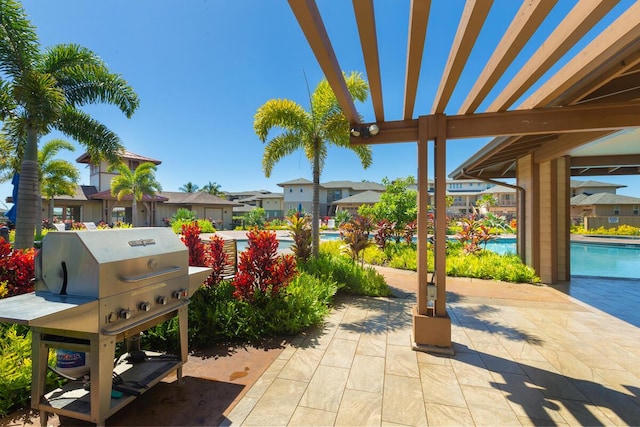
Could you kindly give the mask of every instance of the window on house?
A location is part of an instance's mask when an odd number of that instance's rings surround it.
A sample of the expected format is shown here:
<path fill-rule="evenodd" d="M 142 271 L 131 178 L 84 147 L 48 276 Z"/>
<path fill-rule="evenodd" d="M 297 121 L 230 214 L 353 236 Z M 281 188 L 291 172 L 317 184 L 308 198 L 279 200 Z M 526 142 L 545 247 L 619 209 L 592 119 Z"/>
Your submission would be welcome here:
<path fill-rule="evenodd" d="M 292 193 L 293 192 L 293 188 L 290 188 L 289 192 Z"/>
<path fill-rule="evenodd" d="M 633 215 L 639 215 L 640 213 L 640 205 L 634 205 L 633 208 Z"/>
<path fill-rule="evenodd" d="M 301 194 L 303 191 L 303 189 L 301 187 L 300 190 Z"/>
<path fill-rule="evenodd" d="M 613 210 L 613 214 L 615 215 L 619 215 L 620 213 L 620 206 L 616 205 L 614 205 Z"/>

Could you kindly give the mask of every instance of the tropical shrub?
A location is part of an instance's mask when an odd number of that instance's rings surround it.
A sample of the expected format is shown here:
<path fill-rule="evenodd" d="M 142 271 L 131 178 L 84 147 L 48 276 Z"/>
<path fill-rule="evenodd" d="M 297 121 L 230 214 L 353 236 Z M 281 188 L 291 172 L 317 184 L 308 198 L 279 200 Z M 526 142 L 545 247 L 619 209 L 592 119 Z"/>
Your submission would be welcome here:
<path fill-rule="evenodd" d="M 262 228 L 265 226 L 266 218 L 266 211 L 262 207 L 257 207 L 248 212 L 244 217 L 244 226 L 251 228 L 253 227 Z"/>
<path fill-rule="evenodd" d="M 305 216 L 299 215 L 297 213 L 288 217 L 290 235 L 293 239 L 294 242 L 291 248 L 298 262 L 299 261 L 306 261 L 311 256 L 312 242 L 312 231 L 309 222 Z"/>
<path fill-rule="evenodd" d="M 216 235 L 211 235 L 209 243 L 203 243 L 200 238 L 200 230 L 197 221 L 182 225 L 181 240 L 187 246 L 189 254 L 189 266 L 208 267 L 214 269 L 205 281 L 205 285 L 210 286 L 218 284 L 222 279 L 223 272 L 225 267 L 228 263 L 227 254 L 223 251 L 224 243 L 224 239 Z"/>
<path fill-rule="evenodd" d="M 27 327 L 13 324 L 0 323 L 0 417 L 5 416 L 13 411 L 27 406 L 30 400 L 32 374 L 31 369 L 31 333 Z M 50 371 L 46 376 L 47 387 L 51 388 L 59 386 L 62 381 Z M 49 364 L 55 364 L 55 352 L 49 352 Z"/>
<path fill-rule="evenodd" d="M 327 247 L 321 244 L 319 256 L 311 258 L 305 263 L 299 264 L 299 268 L 303 271 L 313 275 L 323 281 L 336 282 L 339 291 L 350 294 L 354 294 L 372 296 L 386 296 L 390 295 L 390 289 L 386 283 L 384 277 L 377 272 L 373 267 L 363 267 L 352 260 L 340 254 L 336 255 L 325 251 Z"/>
<path fill-rule="evenodd" d="M 10 243 L 0 239 L 0 283 L 5 283 L 7 296 L 13 296 L 26 293 L 33 291 L 33 280 L 35 276 L 35 249 L 13 249 Z"/>
<path fill-rule="evenodd" d="M 350 255 L 352 260 L 361 260 L 362 265 L 365 259 L 361 259 L 360 254 L 373 243 L 369 239 L 369 235 L 373 228 L 370 217 L 366 216 L 356 215 L 351 220 L 346 223 L 341 224 L 340 229 L 340 234 L 343 241 L 346 252 Z"/>
<path fill-rule="evenodd" d="M 460 224 L 461 222 L 462 229 L 458 235 L 457 238 L 463 245 L 464 252 L 468 254 L 475 253 L 483 249 L 480 245 L 482 244 L 486 245 L 487 242 L 495 238 L 495 234 L 491 232 L 490 228 L 486 225 L 482 219 L 480 219 L 475 215 L 471 215 L 461 219 Z"/>
<path fill-rule="evenodd" d="M 482 251 L 474 255 L 452 256 L 447 257 L 447 275 L 459 277 L 470 277 L 486 279 L 506 281 L 514 283 L 536 283 L 540 282 L 540 278 L 536 276 L 535 271 L 530 267 L 523 264 L 517 255 L 510 254 L 504 255 L 500 255 L 490 251 Z"/>
<path fill-rule="evenodd" d="M 197 222 L 199 228 L 201 233 L 215 233 L 216 230 L 210 220 L 204 219 L 193 220 L 187 219 L 181 219 L 170 222 L 172 229 L 176 234 L 180 234 L 184 225 L 193 224 L 191 223 Z"/>
<path fill-rule="evenodd" d="M 385 218 L 377 221 L 375 230 L 374 235 L 374 241 L 377 247 L 384 250 L 388 241 L 392 236 L 393 230 L 395 225 Z"/>
<path fill-rule="evenodd" d="M 341 224 L 342 224 L 349 221 L 352 217 L 351 213 L 349 211 L 345 210 L 339 210 L 336 212 L 335 219 L 335 228 L 339 228 Z"/>
<path fill-rule="evenodd" d="M 295 258 L 291 255 L 285 255 L 277 256 L 278 242 L 275 232 L 253 230 L 247 233 L 248 240 L 247 249 L 240 254 L 238 265 L 238 271 L 232 282 L 236 290 L 233 295 L 238 299 L 253 302 L 259 301 L 265 298 L 277 297 L 282 289 L 286 287 L 296 274 L 296 265 Z"/>

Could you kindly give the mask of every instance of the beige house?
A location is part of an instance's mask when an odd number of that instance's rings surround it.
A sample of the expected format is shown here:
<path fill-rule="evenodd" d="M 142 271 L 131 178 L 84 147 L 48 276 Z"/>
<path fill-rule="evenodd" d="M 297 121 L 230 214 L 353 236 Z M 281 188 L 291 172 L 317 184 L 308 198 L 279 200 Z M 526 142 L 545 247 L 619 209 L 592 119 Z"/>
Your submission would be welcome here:
<path fill-rule="evenodd" d="M 90 169 L 90 185 L 78 185 L 74 196 L 59 196 L 54 199 L 54 220 L 63 221 L 105 223 L 110 224 L 119 221 L 131 223 L 132 213 L 132 196 L 126 196 L 120 201 L 110 193 L 111 180 L 118 172 L 109 172 L 107 163 L 103 161 L 99 163 L 93 163 L 89 154 L 85 153 L 77 159 L 78 163 L 88 164 Z M 203 192 L 191 193 L 177 192 L 160 192 L 152 197 L 145 194 L 141 202 L 137 203 L 138 215 L 138 223 L 133 226 L 168 226 L 168 219 L 172 217 L 180 207 L 194 211 L 197 218 L 210 219 L 219 228 L 231 228 L 233 207 L 239 204 Z M 145 157 L 125 150 L 121 158 L 133 171 L 140 163 L 149 162 L 159 165 L 161 161 Z M 47 206 L 47 202 L 43 200 L 43 207 Z"/>
<path fill-rule="evenodd" d="M 382 192 L 368 190 L 333 202 L 336 212 L 341 211 L 346 211 L 353 215 L 358 214 L 358 209 L 363 205 L 372 206 L 379 201 L 382 194 Z"/>
<path fill-rule="evenodd" d="M 582 223 L 586 230 L 600 227 L 611 228 L 624 224 L 636 227 L 640 227 L 640 198 L 626 196 L 609 193 L 597 193 L 592 195 L 580 194 L 571 198 L 571 217 L 575 223 Z"/>

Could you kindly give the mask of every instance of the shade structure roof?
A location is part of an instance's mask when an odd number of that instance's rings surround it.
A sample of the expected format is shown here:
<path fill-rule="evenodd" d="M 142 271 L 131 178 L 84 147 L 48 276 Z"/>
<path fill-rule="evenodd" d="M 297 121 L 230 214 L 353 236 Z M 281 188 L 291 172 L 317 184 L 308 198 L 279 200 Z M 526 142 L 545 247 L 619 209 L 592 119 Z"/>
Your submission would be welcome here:
<path fill-rule="evenodd" d="M 450 177 L 511 178 L 515 176 L 515 162 L 521 156 L 532 154 L 537 163 L 567 155 L 571 155 L 571 174 L 579 176 L 640 173 L 640 106 L 640 1 L 581 0 L 564 12 L 553 29 L 499 92 L 495 86 L 559 3 L 553 0 L 531 0 L 523 1 L 498 42 L 491 46 L 481 46 L 479 36 L 492 9 L 501 7 L 499 2 L 488 0 L 467 0 L 457 22 L 450 22 L 458 28 L 448 53 L 435 98 L 428 100 L 417 98 L 424 54 L 437 56 L 438 52 L 424 52 L 429 23 L 442 19 L 429 0 L 398 1 L 398 7 L 406 6 L 408 20 L 403 110 L 400 119 L 390 120 L 384 104 L 378 37 L 375 23 L 388 17 L 377 15 L 374 0 L 353 0 L 354 22 L 358 32 L 362 52 L 351 52 L 363 56 L 375 118 L 364 124 L 346 87 L 340 64 L 323 21 L 332 17 L 328 9 L 322 16 L 314 0 L 289 0 L 289 4 L 345 114 L 354 129 L 375 121 L 380 131 L 376 134 L 350 138 L 353 144 L 370 144 L 419 141 L 443 137 L 450 139 L 489 137 L 495 138 L 451 173 Z M 474 49 L 491 48 L 493 53 L 475 79 L 475 84 L 458 110 L 452 112 L 449 103 L 463 73 L 471 73 L 468 60 Z M 569 59 L 566 54 L 588 36 L 590 41 Z M 594 35 L 593 28 L 606 17 L 611 23 Z M 416 106 L 432 105 L 431 110 L 417 111 Z"/>

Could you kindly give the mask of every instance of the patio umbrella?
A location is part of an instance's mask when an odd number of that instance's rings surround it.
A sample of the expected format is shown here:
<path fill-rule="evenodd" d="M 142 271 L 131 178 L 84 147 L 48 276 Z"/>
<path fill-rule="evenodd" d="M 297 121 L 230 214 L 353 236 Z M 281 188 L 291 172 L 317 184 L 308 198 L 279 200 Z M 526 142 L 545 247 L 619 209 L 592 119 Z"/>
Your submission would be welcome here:
<path fill-rule="evenodd" d="M 4 214 L 14 225 L 16 222 L 17 207 L 18 197 L 19 174 L 15 173 L 12 179 L 13 190 L 12 192 L 13 206 Z"/>

